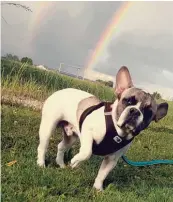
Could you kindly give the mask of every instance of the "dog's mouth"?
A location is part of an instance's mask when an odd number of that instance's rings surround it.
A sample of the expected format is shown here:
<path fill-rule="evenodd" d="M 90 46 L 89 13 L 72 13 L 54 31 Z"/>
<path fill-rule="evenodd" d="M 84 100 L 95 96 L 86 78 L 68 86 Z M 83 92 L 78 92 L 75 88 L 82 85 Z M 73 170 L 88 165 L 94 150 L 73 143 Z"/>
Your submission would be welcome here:
<path fill-rule="evenodd" d="M 142 120 L 141 121 L 140 115 L 141 113 L 135 108 L 130 108 L 128 111 L 128 112 L 123 113 L 120 117 L 117 122 L 117 126 L 122 129 L 126 134 L 131 133 L 131 134 L 135 133 L 137 127 L 138 127 Z"/>
<path fill-rule="evenodd" d="M 133 134 L 137 133 L 136 132 L 137 127 L 138 129 L 138 119 L 135 117 L 127 117 L 126 120 L 122 121 L 124 122 L 119 122 L 118 120 L 117 125 L 117 126 L 123 130 L 126 134 L 132 134 L 134 136 Z"/>
<path fill-rule="evenodd" d="M 126 121 L 121 125 L 117 124 L 118 127 L 122 129 L 125 133 L 124 136 L 126 136 L 127 139 L 131 139 L 133 137 L 137 136 L 143 129 L 142 125 L 143 127 L 143 124 L 142 123 L 138 125 L 135 123 L 134 125 L 134 122 L 130 122 Z"/>
<path fill-rule="evenodd" d="M 122 125 L 117 124 L 118 126 L 119 127 L 124 131 L 127 133 L 135 132 L 135 126 L 134 125 L 127 122 L 126 122 Z"/>

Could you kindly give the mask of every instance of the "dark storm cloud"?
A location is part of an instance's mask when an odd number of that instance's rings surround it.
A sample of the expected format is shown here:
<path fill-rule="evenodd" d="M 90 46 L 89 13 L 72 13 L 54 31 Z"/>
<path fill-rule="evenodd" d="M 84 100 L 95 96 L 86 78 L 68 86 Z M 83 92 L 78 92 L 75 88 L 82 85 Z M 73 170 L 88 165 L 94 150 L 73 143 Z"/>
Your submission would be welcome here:
<path fill-rule="evenodd" d="M 43 64 L 51 68 L 58 68 L 61 62 L 71 65 L 66 67 L 69 71 L 74 71 L 70 66 L 75 65 L 84 67 L 88 60 L 90 55 L 95 48 L 98 41 L 101 35 L 105 30 L 114 13 L 121 7 L 122 2 L 62 2 L 52 2 L 53 7 L 42 21 L 40 21 L 33 33 L 29 31 L 31 19 L 37 19 L 37 12 L 41 10 L 37 2 L 21 2 L 33 9 L 33 13 L 29 13 L 21 9 L 14 7 L 2 7 L 2 13 L 8 23 L 7 25 L 1 18 L 2 26 L 2 53 L 13 53 L 20 57 L 27 56 L 32 57 L 35 64 Z M 94 68 L 100 72 L 106 73 L 114 76 L 121 65 L 128 65 L 134 80 L 139 85 L 143 83 L 153 84 L 153 89 L 157 89 L 157 86 L 165 87 L 171 91 L 173 87 L 173 59 L 172 55 L 173 51 L 173 2 L 134 2 L 125 17 L 119 25 L 118 30 L 112 37 L 114 37 L 102 55 Z M 32 42 L 29 41 L 32 34 L 35 34 Z M 42 15 L 47 14 L 42 12 Z"/>
<path fill-rule="evenodd" d="M 99 39 L 101 34 L 105 28 L 111 18 L 113 14 L 121 4 L 120 2 L 111 2 L 108 4 L 105 2 L 88 2 L 85 6 L 84 11 L 73 20 L 67 10 L 57 10 L 47 24 L 46 22 L 36 37 L 33 42 L 34 57 L 35 57 L 37 61 L 41 61 L 45 64 L 49 64 L 53 67 L 56 67 L 60 62 L 64 62 L 70 64 L 84 66 L 88 57 L 89 51 L 87 50 L 95 48 L 96 44 Z M 82 4 L 84 2 L 74 2 L 78 7 L 78 4 Z"/>
<path fill-rule="evenodd" d="M 149 83 L 158 83 L 166 87 L 166 86 L 173 87 L 173 82 L 169 81 L 163 74 L 163 68 L 173 73 L 173 69 L 171 64 L 173 64 L 173 59 L 172 55 L 173 51 L 173 36 L 167 33 L 163 34 L 158 34 L 156 38 L 156 36 L 145 35 L 147 33 L 141 30 L 137 34 L 128 32 L 121 35 L 118 39 L 115 46 L 113 42 L 111 46 L 110 44 L 109 50 L 110 56 L 107 63 L 102 66 L 97 66 L 97 70 L 101 70 L 104 73 L 114 75 L 116 71 L 120 68 L 120 66 L 124 65 L 128 66 L 134 78 L 136 83 L 140 83 L 146 81 L 146 78 Z M 147 43 L 144 45 L 140 45 L 140 41 Z"/>

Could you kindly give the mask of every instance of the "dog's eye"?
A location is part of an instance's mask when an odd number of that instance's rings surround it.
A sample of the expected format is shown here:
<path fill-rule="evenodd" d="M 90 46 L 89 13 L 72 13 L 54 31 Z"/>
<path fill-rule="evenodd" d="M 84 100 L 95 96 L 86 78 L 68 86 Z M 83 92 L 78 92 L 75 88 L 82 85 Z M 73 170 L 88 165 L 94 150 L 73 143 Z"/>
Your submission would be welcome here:
<path fill-rule="evenodd" d="M 135 105 L 137 102 L 135 98 L 135 96 L 131 96 L 133 97 L 125 98 L 123 99 L 123 103 L 128 106 L 133 105 Z"/>

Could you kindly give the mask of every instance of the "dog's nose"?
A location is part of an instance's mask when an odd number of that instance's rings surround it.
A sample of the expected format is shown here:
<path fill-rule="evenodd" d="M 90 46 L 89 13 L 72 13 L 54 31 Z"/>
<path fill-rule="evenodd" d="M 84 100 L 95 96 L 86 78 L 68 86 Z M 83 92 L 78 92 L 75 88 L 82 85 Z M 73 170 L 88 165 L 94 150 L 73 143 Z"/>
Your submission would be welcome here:
<path fill-rule="evenodd" d="M 140 114 L 139 110 L 135 108 L 131 108 L 130 111 L 130 113 L 131 115 L 140 116 Z"/>

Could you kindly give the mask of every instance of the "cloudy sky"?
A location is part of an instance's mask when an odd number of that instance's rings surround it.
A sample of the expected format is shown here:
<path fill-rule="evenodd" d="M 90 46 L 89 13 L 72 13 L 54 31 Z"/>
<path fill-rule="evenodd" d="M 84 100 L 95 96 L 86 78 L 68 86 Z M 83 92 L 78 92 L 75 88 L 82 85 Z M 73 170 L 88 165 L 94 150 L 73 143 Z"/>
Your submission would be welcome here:
<path fill-rule="evenodd" d="M 13 6 L 3 5 L 1 15 L 5 18 L 6 22 L 2 19 L 1 22 L 2 30 L 1 34 L 2 38 L 2 54 L 11 53 L 18 55 L 19 57 L 28 56 L 32 58 L 35 64 L 43 64 L 51 68 L 57 69 L 60 63 L 65 63 L 64 67 L 72 71 L 71 65 L 82 67 L 86 65 L 102 34 L 107 27 L 112 17 L 122 6 L 122 2 L 66 2 L 22 2 L 22 4 L 29 6 L 33 12 L 27 12 L 21 8 L 17 8 Z M 133 78 L 134 83 L 138 86 L 153 91 L 158 90 L 166 98 L 173 97 L 173 11 L 173 2 L 156 2 L 133 2 L 119 24 L 111 39 L 100 56 L 95 66 L 93 67 L 95 71 L 114 76 L 122 64 L 128 66 Z"/>

